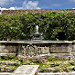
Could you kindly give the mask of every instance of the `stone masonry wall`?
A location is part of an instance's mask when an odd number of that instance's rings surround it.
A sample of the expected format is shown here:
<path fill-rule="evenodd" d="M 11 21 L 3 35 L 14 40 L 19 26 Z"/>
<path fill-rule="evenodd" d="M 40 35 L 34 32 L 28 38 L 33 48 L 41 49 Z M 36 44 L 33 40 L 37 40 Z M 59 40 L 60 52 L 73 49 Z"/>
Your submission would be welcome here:
<path fill-rule="evenodd" d="M 11 55 L 9 56 L 16 55 L 17 51 L 17 47 L 19 46 L 17 46 L 14 44 L 15 45 L 11 44 L 0 44 L 0 56 L 4 56 Z"/>
<path fill-rule="evenodd" d="M 9 43 L 4 43 L 2 44 L 1 42 L 0 47 L 0 56 L 5 55 L 15 55 L 27 57 L 39 56 L 43 56 L 47 55 L 52 56 L 65 57 L 69 57 L 67 56 L 74 57 L 75 57 L 75 42 L 71 42 L 73 43 L 36 43 L 38 44 L 34 43 L 28 43 L 30 44 L 24 43 L 11 43 L 13 44 Z"/>

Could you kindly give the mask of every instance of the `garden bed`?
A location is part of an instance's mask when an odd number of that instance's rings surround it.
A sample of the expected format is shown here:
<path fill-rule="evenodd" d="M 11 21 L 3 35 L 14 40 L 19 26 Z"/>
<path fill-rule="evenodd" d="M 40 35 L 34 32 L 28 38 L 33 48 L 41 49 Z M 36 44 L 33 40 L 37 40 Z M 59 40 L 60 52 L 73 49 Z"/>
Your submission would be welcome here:
<path fill-rule="evenodd" d="M 42 58 L 35 58 L 37 59 L 32 58 L 28 59 L 22 59 L 24 60 L 23 63 L 23 64 L 28 65 L 26 64 L 30 65 L 28 64 L 33 65 L 39 65 L 39 72 L 43 73 L 46 72 L 52 73 L 61 72 L 70 72 L 75 71 L 75 60 L 71 61 L 70 62 L 70 58 L 67 59 L 54 57 L 46 57 Z"/>
<path fill-rule="evenodd" d="M 20 66 L 21 64 L 17 57 L 13 56 L 1 56 L 0 61 L 0 72 L 12 72 Z"/>
<path fill-rule="evenodd" d="M 21 65 L 39 65 L 39 72 L 42 73 L 54 73 L 61 72 L 59 73 L 64 72 L 71 72 L 75 71 L 75 60 L 70 61 L 70 58 L 67 59 L 55 57 L 48 57 L 50 56 L 41 57 L 37 58 L 39 57 L 34 58 L 36 57 L 28 58 L 19 58 L 15 56 L 11 57 L 13 56 L 1 56 L 0 61 L 0 72 L 10 72 L 10 73 L 14 71 L 16 69 Z"/>

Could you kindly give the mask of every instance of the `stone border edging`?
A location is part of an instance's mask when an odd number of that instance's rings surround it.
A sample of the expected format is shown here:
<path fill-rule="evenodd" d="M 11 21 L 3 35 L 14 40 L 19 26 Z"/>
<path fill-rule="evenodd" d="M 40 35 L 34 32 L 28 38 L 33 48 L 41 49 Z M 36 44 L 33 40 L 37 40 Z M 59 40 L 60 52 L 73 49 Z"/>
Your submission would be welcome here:
<path fill-rule="evenodd" d="M 0 73 L 0 75 L 10 75 L 12 73 L 8 73 L 4 72 L 6 73 Z"/>

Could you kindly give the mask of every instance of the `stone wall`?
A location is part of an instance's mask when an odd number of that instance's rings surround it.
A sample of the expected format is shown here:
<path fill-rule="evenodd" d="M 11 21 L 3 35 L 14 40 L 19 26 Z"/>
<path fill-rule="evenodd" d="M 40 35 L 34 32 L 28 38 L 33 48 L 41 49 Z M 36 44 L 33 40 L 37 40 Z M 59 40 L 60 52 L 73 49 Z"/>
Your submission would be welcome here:
<path fill-rule="evenodd" d="M 61 41 L 63 42 L 59 41 L 45 42 L 47 41 L 43 42 L 34 42 L 30 43 L 32 42 L 17 41 L 8 41 L 10 42 L 6 41 L 8 42 L 0 42 L 0 56 L 5 55 L 16 55 L 26 57 L 41 56 L 49 55 L 50 56 L 66 57 L 71 56 L 71 57 L 75 56 L 75 42 L 73 41 L 67 41 L 69 42 Z"/>
<path fill-rule="evenodd" d="M 18 45 L 14 44 L 10 44 L 6 43 L 8 44 L 4 43 L 1 43 L 0 46 L 0 56 L 4 56 L 11 55 L 9 56 L 16 55 L 17 51 Z"/>
<path fill-rule="evenodd" d="M 27 57 L 39 56 L 47 54 L 50 55 L 49 48 L 49 47 L 45 45 L 40 45 L 42 44 L 38 45 L 40 44 L 26 44 L 28 45 L 24 44 L 20 44 L 18 51 L 19 49 L 18 54 L 19 55 L 21 55 Z"/>

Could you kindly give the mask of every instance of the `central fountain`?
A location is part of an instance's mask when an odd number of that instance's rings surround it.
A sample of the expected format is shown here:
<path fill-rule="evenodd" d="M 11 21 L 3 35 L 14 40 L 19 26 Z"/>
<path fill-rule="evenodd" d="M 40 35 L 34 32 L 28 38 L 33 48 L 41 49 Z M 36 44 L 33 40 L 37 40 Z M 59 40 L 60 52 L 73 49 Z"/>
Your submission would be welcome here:
<path fill-rule="evenodd" d="M 42 56 L 46 56 L 46 55 L 50 56 L 65 57 L 71 56 L 75 56 L 75 41 L 59 41 L 61 40 L 58 41 L 54 40 L 56 41 L 51 40 L 53 41 L 49 40 L 42 40 L 42 36 L 40 32 L 39 34 L 39 28 L 37 24 L 36 29 L 36 31 L 33 35 L 32 40 L 28 41 L 29 40 L 22 40 L 24 41 L 19 40 L 18 42 L 18 40 L 6 41 L 0 41 L 0 56 L 5 55 L 15 55 L 23 57 L 29 57 Z"/>
<path fill-rule="evenodd" d="M 41 37 L 43 37 L 41 35 L 43 34 L 39 33 L 38 28 L 39 30 L 38 24 L 36 27 L 36 32 L 34 33 L 32 38 L 33 42 L 37 42 L 41 41 Z"/>

